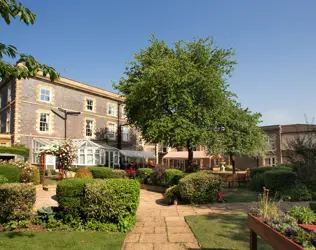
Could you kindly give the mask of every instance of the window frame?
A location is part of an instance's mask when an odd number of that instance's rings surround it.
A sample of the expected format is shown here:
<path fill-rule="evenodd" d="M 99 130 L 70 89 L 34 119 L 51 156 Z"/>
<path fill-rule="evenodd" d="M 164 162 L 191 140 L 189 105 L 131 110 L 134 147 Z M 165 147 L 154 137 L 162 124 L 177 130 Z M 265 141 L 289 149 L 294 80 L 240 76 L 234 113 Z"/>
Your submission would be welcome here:
<path fill-rule="evenodd" d="M 129 128 L 128 126 L 122 126 L 122 131 L 123 129 L 122 134 L 122 141 L 127 142 L 130 140 L 129 131 L 130 133 Z M 127 132 L 126 134 L 124 130 L 128 131 Z M 126 135 L 126 138 L 123 136 Z"/>
<path fill-rule="evenodd" d="M 93 137 L 94 127 L 94 120 L 92 119 L 85 119 L 85 137 L 89 137 L 89 138 Z M 88 122 L 92 122 L 90 124 L 93 126 L 89 129 L 91 129 L 91 135 L 87 135 L 87 132 Z"/>
<path fill-rule="evenodd" d="M 7 101 L 8 103 L 12 101 L 12 83 L 9 83 L 7 89 Z"/>
<path fill-rule="evenodd" d="M 116 114 L 116 108 L 114 103 L 108 103 L 107 108 L 107 115 L 112 116 L 116 117 L 114 116 L 116 116 L 115 112 Z M 113 114 L 108 113 L 110 112 L 110 106 L 113 106 Z"/>
<path fill-rule="evenodd" d="M 267 139 L 268 138 L 269 151 L 276 151 L 276 135 L 274 134 L 270 134 L 272 135 L 268 135 Z"/>
<path fill-rule="evenodd" d="M 52 97 L 52 90 L 50 88 L 40 87 L 39 100 L 41 102 L 47 103 L 51 103 Z M 48 101 L 46 100 L 42 100 L 42 96 L 45 97 L 49 96 L 48 97 L 49 99 Z M 45 93 L 42 94 L 42 90 L 44 90 Z M 47 91 L 49 91 L 49 95 L 47 95 Z"/>
<path fill-rule="evenodd" d="M 39 114 L 39 132 L 42 133 L 49 133 L 51 128 L 51 114 L 52 113 L 48 112 L 41 111 Z M 42 114 L 44 114 L 48 116 L 48 120 L 47 117 L 45 118 L 49 121 L 42 121 Z M 42 130 L 40 129 L 44 127 L 44 124 L 47 124 L 47 128 L 49 129 L 46 130 Z"/>
<path fill-rule="evenodd" d="M 95 103 L 94 105 L 94 100 L 89 98 L 86 98 L 86 103 L 85 108 L 86 106 L 86 111 L 94 112 L 92 111 L 94 111 L 94 107 Z M 92 105 L 89 105 L 88 102 L 92 102 Z M 90 106 L 91 106 L 91 109 L 87 108 Z"/>
<path fill-rule="evenodd" d="M 116 138 L 116 136 L 117 128 L 116 123 L 108 123 L 108 139 L 113 140 L 117 139 Z M 110 131 L 110 126 L 113 125 L 113 135 L 109 133 Z"/>
<path fill-rule="evenodd" d="M 7 111 L 6 124 L 6 133 L 11 133 L 11 110 L 9 107 Z"/>

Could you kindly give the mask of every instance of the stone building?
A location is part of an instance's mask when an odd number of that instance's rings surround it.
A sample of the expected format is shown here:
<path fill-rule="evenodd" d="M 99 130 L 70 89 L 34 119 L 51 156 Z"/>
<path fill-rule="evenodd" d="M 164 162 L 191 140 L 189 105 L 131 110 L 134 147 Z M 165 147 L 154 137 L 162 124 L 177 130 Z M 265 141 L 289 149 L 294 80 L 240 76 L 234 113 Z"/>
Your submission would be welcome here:
<path fill-rule="evenodd" d="M 22 80 L 14 79 L 0 82 L 0 109 L 1 125 L 0 130 L 1 134 L 0 139 L 0 144 L 4 145 L 17 144 L 23 144 L 30 149 L 30 158 L 33 163 L 37 163 L 33 152 L 34 144 L 39 138 L 43 141 L 69 139 L 86 139 L 104 145 L 121 149 L 135 150 L 139 149 L 138 142 L 138 134 L 127 124 L 124 113 L 124 107 L 122 104 L 122 97 L 115 93 L 62 77 L 54 82 L 50 82 L 48 78 L 39 75 L 33 78 Z"/>

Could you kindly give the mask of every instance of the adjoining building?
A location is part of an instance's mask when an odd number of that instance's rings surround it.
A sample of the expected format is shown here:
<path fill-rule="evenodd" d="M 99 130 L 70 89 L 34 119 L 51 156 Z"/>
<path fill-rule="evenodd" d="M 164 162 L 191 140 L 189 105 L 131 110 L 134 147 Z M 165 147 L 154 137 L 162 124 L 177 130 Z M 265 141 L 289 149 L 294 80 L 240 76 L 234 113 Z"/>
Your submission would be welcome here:
<path fill-rule="evenodd" d="M 23 144 L 30 149 L 30 162 L 34 164 L 38 164 L 38 149 L 41 144 L 46 145 L 55 141 L 66 139 L 70 139 L 77 143 L 88 143 L 91 147 L 91 143 L 95 143 L 91 149 L 77 145 L 81 151 L 78 151 L 79 159 L 77 165 L 91 165 L 91 158 L 93 154 L 92 162 L 96 165 L 103 162 L 103 154 L 100 155 L 100 161 L 95 160 L 100 152 L 107 152 L 104 156 L 104 163 L 115 165 L 120 163 L 119 149 L 132 150 L 146 150 L 146 147 L 139 147 L 139 133 L 127 124 L 122 97 L 118 94 L 62 77 L 58 80 L 52 82 L 46 77 L 38 75 L 36 77 L 19 80 L 14 78 L 0 82 L 0 116 L 1 122 L 0 133 L 0 145 Z"/>

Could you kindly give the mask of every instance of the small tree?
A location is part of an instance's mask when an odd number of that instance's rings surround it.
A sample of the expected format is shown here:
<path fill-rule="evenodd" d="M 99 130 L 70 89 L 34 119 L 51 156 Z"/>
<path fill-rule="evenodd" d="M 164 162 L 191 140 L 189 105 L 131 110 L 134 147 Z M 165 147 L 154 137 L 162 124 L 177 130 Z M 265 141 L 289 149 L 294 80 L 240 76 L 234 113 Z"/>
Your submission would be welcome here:
<path fill-rule="evenodd" d="M 48 75 L 52 81 L 53 81 L 59 78 L 59 74 L 55 70 L 55 69 L 47 65 L 39 63 L 33 56 L 24 54 L 18 52 L 16 47 L 12 45 L 6 45 L 0 42 L 0 80 L 4 80 L 9 79 L 12 77 L 17 77 L 18 79 L 31 77 L 36 76 L 39 71 L 41 71 L 44 77 Z M 28 25 L 30 24 L 34 25 L 36 15 L 29 9 L 24 7 L 21 3 L 14 0 L 0 0 L 0 15 L 7 25 L 10 25 L 12 17 L 13 19 L 19 17 L 21 22 L 23 22 Z M 14 59 L 18 56 L 20 56 L 15 65 L 8 62 L 4 61 L 4 56 L 9 58 Z M 25 65 L 21 66 L 20 64 Z"/>
<path fill-rule="evenodd" d="M 127 78 L 121 78 L 120 82 L 113 85 L 125 96 L 125 111 L 128 119 L 128 123 L 132 124 L 141 132 L 144 139 L 152 143 L 163 143 L 172 147 L 184 146 L 188 151 L 188 163 L 190 167 L 193 160 L 193 145 L 203 145 L 217 134 L 214 129 L 222 117 L 221 107 L 229 105 L 235 95 L 227 90 L 226 78 L 230 76 L 236 62 L 231 59 L 234 54 L 232 49 L 223 49 L 216 47 L 211 39 L 198 39 L 191 42 L 175 41 L 173 49 L 166 45 L 164 41 L 159 41 L 153 35 L 149 46 L 134 55 L 135 61 L 129 63 L 125 73 Z"/>

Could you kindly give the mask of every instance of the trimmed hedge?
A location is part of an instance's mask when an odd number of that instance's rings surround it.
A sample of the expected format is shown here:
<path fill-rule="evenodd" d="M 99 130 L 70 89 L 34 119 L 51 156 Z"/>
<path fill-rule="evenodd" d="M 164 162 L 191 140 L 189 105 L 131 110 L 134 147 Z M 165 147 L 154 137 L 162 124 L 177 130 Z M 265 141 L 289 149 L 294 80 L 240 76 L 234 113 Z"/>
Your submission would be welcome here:
<path fill-rule="evenodd" d="M 183 177 L 183 172 L 181 170 L 175 169 L 166 169 L 165 184 L 168 187 L 178 184 L 180 179 Z"/>
<path fill-rule="evenodd" d="M 83 178 L 85 179 L 78 178 L 74 178 L 76 179 L 70 179 L 61 181 L 57 183 L 57 188 L 56 192 L 58 204 L 59 204 L 59 208 L 66 214 L 70 214 L 74 217 L 76 217 L 80 215 L 81 207 L 81 197 L 82 197 L 85 184 L 88 183 L 95 181 L 96 180 L 89 179 Z"/>
<path fill-rule="evenodd" d="M 187 175 L 180 180 L 178 186 L 180 195 L 182 199 L 191 202 L 189 203 L 202 204 L 217 201 L 220 190 L 221 178 L 218 176 L 204 172 L 198 172 Z"/>
<path fill-rule="evenodd" d="M 274 166 L 262 167 L 250 169 L 250 176 L 251 178 L 258 174 L 262 174 L 268 171 L 275 170 L 283 170 L 292 171 L 292 168 L 290 166 L 286 165 L 280 165 L 278 166 Z"/>
<path fill-rule="evenodd" d="M 36 190 L 33 185 L 25 184 L 4 184 L 0 186 L 0 223 L 5 223 L 11 220 L 17 220 L 17 221 L 30 219 L 32 212 L 36 199 Z"/>
<path fill-rule="evenodd" d="M 264 183 L 265 187 L 269 189 L 272 193 L 279 192 L 280 192 L 291 189 L 296 183 L 297 176 L 294 172 L 286 170 L 271 170 L 273 171 L 268 171 L 263 174 L 264 176 Z"/>
<path fill-rule="evenodd" d="M 76 173 L 75 176 L 75 178 L 83 178 L 92 179 L 93 177 L 92 173 L 86 168 L 82 167 L 83 168 L 79 168 Z"/>
<path fill-rule="evenodd" d="M 9 182 L 9 180 L 5 177 L 2 175 L 0 175 L 0 184 L 4 184 Z"/>
<path fill-rule="evenodd" d="M 94 178 L 98 178 L 103 179 L 112 178 L 112 169 L 108 167 L 89 167 L 88 169 L 92 174 Z"/>
<path fill-rule="evenodd" d="M 13 145 L 10 147 L 0 146 L 0 153 L 7 153 L 20 155 L 22 156 L 27 160 L 29 156 L 29 149 L 27 148 L 23 145 Z"/>
<path fill-rule="evenodd" d="M 125 232 L 130 230 L 136 222 L 136 211 L 139 202 L 140 188 L 139 182 L 135 180 L 125 179 L 109 179 L 105 180 L 86 184 L 82 201 L 82 209 L 85 220 L 92 220 L 94 219 L 103 223 L 112 223 L 117 224 L 120 231 Z"/>
<path fill-rule="evenodd" d="M 263 192 L 264 182 L 264 175 L 262 174 L 257 173 L 256 175 L 251 178 L 250 184 L 250 188 L 255 191 L 259 192 Z"/>
<path fill-rule="evenodd" d="M 124 178 L 126 177 L 126 173 L 125 170 L 113 170 L 111 174 L 111 178 Z"/>
<path fill-rule="evenodd" d="M 139 168 L 136 172 L 136 176 L 139 178 L 141 183 L 143 184 L 147 184 L 148 179 L 150 176 L 152 172 L 152 169 L 150 168 Z"/>
<path fill-rule="evenodd" d="M 7 178 L 10 183 L 19 183 L 20 181 L 20 171 L 18 167 L 14 165 L 10 164 L 0 164 L 0 175 L 2 175 Z"/>

